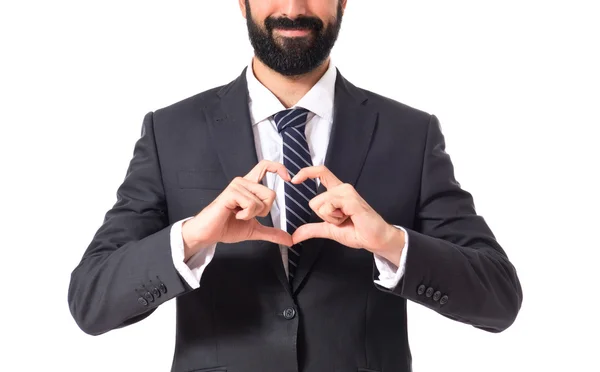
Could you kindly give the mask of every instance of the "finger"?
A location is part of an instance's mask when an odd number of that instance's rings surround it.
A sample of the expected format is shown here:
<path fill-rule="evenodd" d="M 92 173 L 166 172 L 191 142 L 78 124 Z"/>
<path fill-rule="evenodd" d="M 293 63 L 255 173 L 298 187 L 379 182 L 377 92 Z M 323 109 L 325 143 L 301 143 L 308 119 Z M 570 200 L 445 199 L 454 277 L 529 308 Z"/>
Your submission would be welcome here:
<path fill-rule="evenodd" d="M 341 206 L 334 206 L 331 202 L 332 200 L 336 200 L 335 205 L 343 205 L 345 199 L 348 199 L 352 197 L 342 195 L 338 192 L 339 188 L 330 190 L 318 195 L 314 198 L 310 200 L 309 205 L 316 213 L 319 217 L 325 221 L 338 225 L 344 222 L 348 216 L 342 211 Z"/>
<path fill-rule="evenodd" d="M 243 213 L 238 216 L 243 218 L 246 214 L 252 212 L 246 209 L 252 208 L 256 208 L 256 201 L 259 199 L 252 195 L 248 195 L 242 192 L 240 187 L 234 184 L 232 184 L 219 196 L 218 200 L 221 200 L 225 207 L 235 214 L 237 218 L 239 213 Z"/>
<path fill-rule="evenodd" d="M 301 169 L 292 179 L 292 183 L 298 184 L 305 181 L 306 179 L 311 178 L 309 179 L 319 178 L 321 183 L 328 189 L 339 185 L 343 183 L 325 166 L 313 166 Z"/>
<path fill-rule="evenodd" d="M 253 182 L 257 183 L 261 182 L 267 172 L 276 173 L 283 179 L 288 182 L 291 180 L 287 170 L 284 165 L 280 163 L 267 160 L 261 160 L 246 176 L 242 177 Z"/>
<path fill-rule="evenodd" d="M 292 238 L 293 244 L 297 244 L 303 241 L 313 238 L 325 238 L 332 239 L 331 230 L 331 225 L 326 222 L 319 223 L 310 223 L 304 224 L 294 231 Z"/>
<path fill-rule="evenodd" d="M 340 218 L 344 218 L 348 217 L 339 209 L 335 209 L 331 214 L 332 216 Z"/>
<path fill-rule="evenodd" d="M 323 220 L 330 223 L 337 224 L 341 223 L 340 218 L 344 217 L 340 210 L 336 212 L 337 208 L 333 207 L 328 201 L 335 197 L 333 191 L 327 191 L 323 193 L 318 195 L 309 201 L 309 205 L 312 210 Z"/>
<path fill-rule="evenodd" d="M 349 197 L 336 196 L 331 198 L 327 201 L 333 208 L 338 209 L 346 216 L 353 216 L 360 212 L 364 210 L 361 203 L 357 198 Z"/>
<path fill-rule="evenodd" d="M 284 245 L 290 247 L 293 245 L 292 236 L 288 233 L 280 229 L 272 227 L 265 226 L 256 221 L 256 224 L 248 240 L 263 240 L 275 243 Z"/>
<path fill-rule="evenodd" d="M 273 203 L 276 197 L 276 193 L 272 190 L 265 186 L 259 183 L 254 183 L 251 181 L 241 178 L 237 182 L 241 188 L 244 188 L 261 200 L 263 204 L 263 207 L 261 211 L 257 211 L 257 215 L 265 217 L 270 212 Z"/>
<path fill-rule="evenodd" d="M 320 207 L 315 213 L 323 220 L 330 223 L 335 225 L 339 225 L 343 223 L 349 216 L 344 215 L 342 211 L 334 206 L 331 202 L 327 201 L 328 202 L 323 203 Z"/>
<path fill-rule="evenodd" d="M 258 197 L 243 186 L 238 184 L 236 184 L 231 186 L 234 190 L 244 197 L 244 205 L 240 205 L 243 209 L 236 213 L 236 219 L 248 220 L 255 217 L 256 215 L 261 213 L 265 208 L 265 203 Z"/>
<path fill-rule="evenodd" d="M 338 189 L 332 189 L 334 190 L 329 190 L 317 195 L 309 201 L 309 205 L 314 211 L 318 211 L 323 204 L 329 200 L 335 198 L 343 196 L 339 194 Z"/>

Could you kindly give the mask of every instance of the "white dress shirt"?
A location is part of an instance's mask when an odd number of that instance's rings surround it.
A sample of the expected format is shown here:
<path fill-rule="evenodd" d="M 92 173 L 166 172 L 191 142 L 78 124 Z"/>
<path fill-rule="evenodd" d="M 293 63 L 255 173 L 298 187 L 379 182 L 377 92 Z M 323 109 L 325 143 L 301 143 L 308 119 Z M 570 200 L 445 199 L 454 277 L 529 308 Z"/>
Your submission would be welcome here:
<path fill-rule="evenodd" d="M 283 140 L 272 117 L 278 112 L 286 109 L 273 93 L 260 83 L 255 77 L 251 62 L 246 71 L 249 99 L 250 120 L 252 125 L 258 161 L 266 159 L 283 164 Z M 334 117 L 334 101 L 336 74 L 336 68 L 330 60 L 328 69 L 322 77 L 294 107 L 301 107 L 309 110 L 305 131 L 313 165 L 323 165 L 328 145 Z M 170 238 L 173 261 L 178 272 L 193 289 L 198 288 L 202 274 L 214 256 L 216 245 L 203 248 L 186 262 L 184 262 L 184 246 L 181 230 L 182 223 L 193 216 L 176 222 L 171 229 Z M 408 235 L 402 227 L 396 226 L 405 232 L 406 240 L 402 253 L 399 268 L 384 258 L 374 254 L 374 260 L 380 274 L 374 282 L 391 290 L 396 286 L 404 273 L 406 254 L 408 247 Z M 286 231 L 286 216 L 284 182 L 277 174 L 267 172 L 262 184 L 276 192 L 276 198 L 270 210 L 274 227 L 278 227 Z M 279 245 L 285 271 L 288 275 L 288 246 Z M 318 186 L 320 180 L 316 179 Z"/>

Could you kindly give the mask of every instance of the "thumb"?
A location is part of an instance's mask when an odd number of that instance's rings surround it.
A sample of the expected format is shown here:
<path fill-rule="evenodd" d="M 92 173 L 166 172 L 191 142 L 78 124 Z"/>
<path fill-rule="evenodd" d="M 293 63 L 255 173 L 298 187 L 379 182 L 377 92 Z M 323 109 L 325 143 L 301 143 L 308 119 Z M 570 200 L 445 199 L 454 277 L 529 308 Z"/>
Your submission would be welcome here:
<path fill-rule="evenodd" d="M 275 243 L 284 245 L 289 247 L 293 245 L 292 238 L 290 234 L 278 228 L 271 227 L 262 225 L 261 223 L 255 220 L 256 222 L 254 226 L 251 234 L 248 240 L 263 240 Z"/>
<path fill-rule="evenodd" d="M 308 223 L 301 226 L 293 232 L 292 239 L 294 244 L 313 238 L 327 238 L 331 239 L 331 235 L 330 224 L 326 222 L 319 223 Z"/>

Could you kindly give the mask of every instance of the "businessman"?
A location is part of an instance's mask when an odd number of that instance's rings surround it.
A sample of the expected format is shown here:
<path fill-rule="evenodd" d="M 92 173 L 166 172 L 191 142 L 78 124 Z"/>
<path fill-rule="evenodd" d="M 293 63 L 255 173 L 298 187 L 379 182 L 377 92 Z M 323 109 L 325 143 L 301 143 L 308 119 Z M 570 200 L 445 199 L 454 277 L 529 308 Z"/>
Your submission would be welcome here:
<path fill-rule="evenodd" d="M 483 218 L 476 214 L 472 196 L 457 183 L 437 117 L 357 87 L 342 76 L 329 57 L 341 27 L 346 0 L 239 0 L 255 53 L 250 63 L 234 81 L 147 114 L 124 180 L 117 192 L 117 198 L 72 274 L 68 295 L 69 308 L 80 329 L 94 336 L 141 321 L 166 301 L 176 298 L 176 340 L 172 371 L 286 372 L 411 371 L 411 355 L 407 335 L 406 300 L 410 300 L 451 319 L 490 332 L 501 332 L 513 323 L 521 307 L 522 291 L 516 271 Z"/>

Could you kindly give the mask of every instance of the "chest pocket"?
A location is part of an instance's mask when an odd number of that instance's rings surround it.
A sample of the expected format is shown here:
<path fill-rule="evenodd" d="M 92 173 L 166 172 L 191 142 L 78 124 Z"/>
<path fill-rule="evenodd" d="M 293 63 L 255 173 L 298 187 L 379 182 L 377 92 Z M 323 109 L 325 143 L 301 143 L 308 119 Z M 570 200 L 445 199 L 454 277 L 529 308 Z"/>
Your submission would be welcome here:
<path fill-rule="evenodd" d="M 179 170 L 177 173 L 177 182 L 180 189 L 195 189 L 218 190 L 224 190 L 228 183 L 222 171 L 218 170 Z"/>

